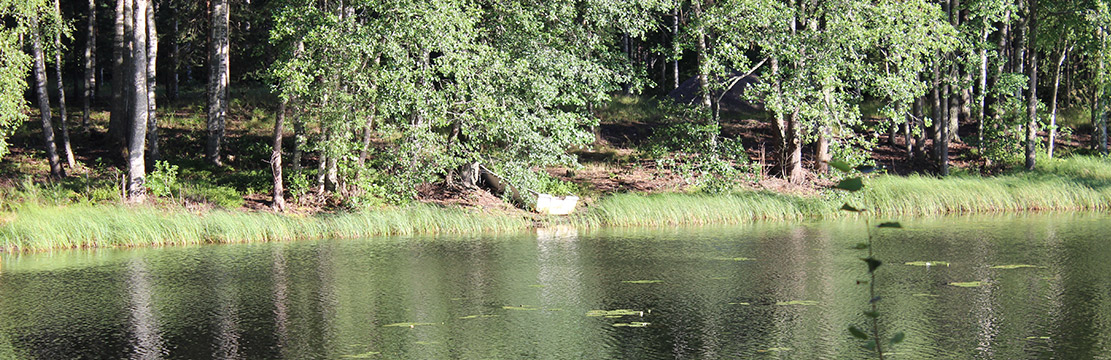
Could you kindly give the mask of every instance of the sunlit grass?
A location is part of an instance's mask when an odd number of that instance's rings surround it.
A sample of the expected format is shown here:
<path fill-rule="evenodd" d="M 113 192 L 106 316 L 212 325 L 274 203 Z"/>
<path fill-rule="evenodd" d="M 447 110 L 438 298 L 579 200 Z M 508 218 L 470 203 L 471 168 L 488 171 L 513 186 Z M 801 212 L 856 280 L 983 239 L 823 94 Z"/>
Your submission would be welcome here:
<path fill-rule="evenodd" d="M 627 194 L 611 195 L 569 217 L 532 218 L 521 214 L 419 205 L 386 208 L 357 212 L 308 216 L 221 210 L 194 212 L 185 209 L 38 201 L 6 205 L 6 211 L 0 214 L 0 247 L 8 251 L 24 251 L 63 248 L 91 248 L 285 241 L 328 238 L 349 238 L 394 235 L 508 232 L 561 224 L 590 227 L 607 226 L 660 226 L 743 223 L 757 221 L 789 221 L 855 215 L 837 210 L 846 202 L 869 209 L 872 214 L 888 216 L 914 216 L 959 213 L 1033 211 L 1106 210 L 1111 208 L 1111 161 L 1093 157 L 1074 157 L 1067 159 L 1042 160 L 1037 171 L 1012 173 L 994 177 L 966 175 L 943 178 L 924 176 L 877 176 L 866 179 L 864 190 L 853 194 L 830 190 L 813 197 L 786 195 L 762 191 L 745 191 L 719 195 L 671 193 L 649 195 Z M 63 195 L 44 195 L 31 189 L 7 199 L 67 197 Z"/>
<path fill-rule="evenodd" d="M 500 232 L 528 229 L 533 224 L 523 217 L 501 214 L 479 213 L 461 209 L 450 209 L 419 205 L 337 215 L 299 216 L 264 213 L 221 211 L 195 213 L 182 209 L 167 209 L 105 205 L 44 206 L 34 203 L 19 207 L 0 220 L 0 247 L 8 251 L 28 251 L 67 248 L 101 248 L 145 246 L 286 241 L 327 238 L 348 238 L 393 235 Z"/>

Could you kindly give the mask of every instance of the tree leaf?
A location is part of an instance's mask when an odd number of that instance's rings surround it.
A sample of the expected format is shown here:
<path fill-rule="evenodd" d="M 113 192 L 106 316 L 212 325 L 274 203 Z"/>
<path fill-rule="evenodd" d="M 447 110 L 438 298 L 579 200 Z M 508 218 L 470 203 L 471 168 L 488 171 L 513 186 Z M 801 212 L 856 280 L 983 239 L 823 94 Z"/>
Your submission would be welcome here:
<path fill-rule="evenodd" d="M 866 333 L 854 326 L 849 326 L 848 329 L 852 336 L 863 340 L 867 340 L 868 339 L 868 335 Z"/>
<path fill-rule="evenodd" d="M 852 169 L 849 165 L 849 164 L 843 161 L 837 160 L 833 160 L 828 163 L 830 167 L 832 167 L 840 171 L 845 173 L 849 173 Z"/>
<path fill-rule="evenodd" d="M 899 332 L 892 336 L 890 340 L 890 344 L 894 345 L 895 344 L 901 343 L 905 338 L 905 333 L 903 332 Z"/>
<path fill-rule="evenodd" d="M 874 351 L 876 347 L 876 342 L 873 340 L 869 340 L 864 344 L 864 348 L 870 350 Z"/>
<path fill-rule="evenodd" d="M 861 260 L 867 263 L 869 268 L 870 273 L 875 271 L 878 267 L 882 265 L 882 261 L 870 257 L 868 258 L 861 259 Z"/>
<path fill-rule="evenodd" d="M 898 222 L 886 222 L 878 225 L 877 228 L 902 228 L 901 224 Z"/>
<path fill-rule="evenodd" d="M 863 183 L 862 179 L 858 177 L 853 178 L 845 179 L 836 185 L 835 188 L 853 192 L 860 191 L 863 187 Z"/>

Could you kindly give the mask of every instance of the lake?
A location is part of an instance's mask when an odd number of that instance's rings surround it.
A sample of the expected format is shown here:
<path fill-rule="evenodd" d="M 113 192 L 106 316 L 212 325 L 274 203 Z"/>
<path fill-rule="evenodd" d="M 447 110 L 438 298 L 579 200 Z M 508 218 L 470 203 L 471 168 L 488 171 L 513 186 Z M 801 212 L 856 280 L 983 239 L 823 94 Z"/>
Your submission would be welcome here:
<path fill-rule="evenodd" d="M 0 358 L 52 359 L 73 358 L 411 359 L 862 358 L 869 354 L 846 329 L 850 325 L 864 326 L 868 300 L 865 251 L 853 248 L 867 239 L 863 219 L 796 223 L 768 223 L 723 227 L 576 230 L 565 228 L 507 235 L 405 237 L 113 250 L 79 250 L 0 255 Z M 1111 216 L 1091 212 L 903 219 L 903 229 L 873 229 L 875 257 L 885 262 L 876 273 L 881 325 L 887 336 L 904 331 L 906 341 L 886 349 L 892 359 L 967 358 L 1109 358 L 1111 347 Z"/>

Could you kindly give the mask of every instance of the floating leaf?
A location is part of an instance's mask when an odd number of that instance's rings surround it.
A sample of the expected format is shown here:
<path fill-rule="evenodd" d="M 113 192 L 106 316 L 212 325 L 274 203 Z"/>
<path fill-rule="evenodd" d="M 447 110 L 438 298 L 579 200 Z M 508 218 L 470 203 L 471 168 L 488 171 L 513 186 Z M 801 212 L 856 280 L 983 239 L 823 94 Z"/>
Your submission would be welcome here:
<path fill-rule="evenodd" d="M 840 210 L 854 212 L 861 212 L 866 211 L 863 209 L 859 209 L 848 204 L 848 203 L 844 203 Z"/>
<path fill-rule="evenodd" d="M 879 313 L 874 311 L 865 311 L 863 314 L 868 317 L 871 318 L 877 318 L 879 317 Z"/>
<path fill-rule="evenodd" d="M 869 340 L 863 345 L 865 349 L 871 350 L 875 350 L 876 346 L 876 343 L 874 339 L 873 340 Z"/>
<path fill-rule="evenodd" d="M 639 311 L 627 309 L 617 309 L 615 310 L 591 310 L 586 313 L 586 316 L 599 317 L 612 317 L 631 316 L 635 315 L 642 316 L 646 313 L 643 311 Z"/>
<path fill-rule="evenodd" d="M 972 281 L 970 282 L 952 282 L 947 284 L 949 285 L 959 287 L 971 288 L 972 287 L 978 287 L 986 285 L 986 283 L 981 281 Z"/>
<path fill-rule="evenodd" d="M 661 280 L 628 280 L 626 281 L 622 281 L 622 283 L 637 284 L 652 284 L 664 282 Z"/>
<path fill-rule="evenodd" d="M 616 323 L 612 325 L 615 327 L 646 327 L 651 323 L 645 322 L 632 322 L 630 323 Z"/>
<path fill-rule="evenodd" d="M 385 327 L 408 327 L 412 328 L 417 326 L 421 326 L 436 325 L 433 323 L 428 323 L 408 322 L 404 322 L 402 323 L 395 323 L 384 325 L 382 326 Z"/>
<path fill-rule="evenodd" d="M 497 317 L 497 315 L 486 314 L 483 314 L 479 315 L 472 315 L 460 317 L 457 319 L 469 319 L 484 318 L 488 318 Z"/>
<path fill-rule="evenodd" d="M 541 310 L 540 309 L 536 307 L 526 305 L 522 305 L 520 306 L 503 306 L 502 308 L 506 310 L 531 311 Z"/>
<path fill-rule="evenodd" d="M 899 332 L 892 336 L 890 340 L 890 344 L 894 345 L 895 344 L 901 343 L 905 338 L 905 333 L 903 332 Z"/>
<path fill-rule="evenodd" d="M 902 228 L 901 224 L 897 222 L 885 222 L 878 225 L 877 224 L 877 228 Z"/>
<path fill-rule="evenodd" d="M 868 270 L 870 273 L 875 271 L 878 267 L 882 265 L 882 261 L 870 257 L 868 258 L 860 259 L 862 260 L 868 264 L 869 270 Z"/>
<path fill-rule="evenodd" d="M 829 166 L 836 169 L 846 173 L 850 172 L 852 168 L 851 168 L 849 164 L 843 161 L 838 160 L 834 160 L 829 162 L 828 161 Z"/>
<path fill-rule="evenodd" d="M 867 340 L 869 338 L 867 334 L 861 330 L 854 326 L 849 326 L 848 329 L 852 336 L 863 340 Z"/>
<path fill-rule="evenodd" d="M 732 302 L 727 304 L 732 305 L 737 305 L 746 306 L 750 306 L 751 304 L 747 302 Z"/>
<path fill-rule="evenodd" d="M 906 265 L 915 266 L 927 266 L 925 267 L 934 266 L 946 266 L 946 267 L 950 266 L 950 263 L 943 261 L 914 261 L 910 262 L 903 263 Z"/>
<path fill-rule="evenodd" d="M 1009 269 L 1030 268 L 1038 268 L 1038 266 L 1025 264 L 1012 264 L 1008 265 L 1002 265 L 992 266 L 989 268 L 996 269 Z"/>
<path fill-rule="evenodd" d="M 783 306 L 799 305 L 806 306 L 813 306 L 818 304 L 818 301 L 800 300 L 791 300 L 793 301 L 777 302 L 774 305 Z"/>
<path fill-rule="evenodd" d="M 379 352 L 370 351 L 372 352 L 368 352 L 360 354 L 343 355 L 339 356 L 342 358 L 353 359 L 363 359 L 370 358 L 373 356 L 382 354 Z"/>
<path fill-rule="evenodd" d="M 858 177 L 853 178 L 845 179 L 838 183 L 835 188 L 852 192 L 858 191 L 863 188 L 863 184 L 862 179 Z"/>

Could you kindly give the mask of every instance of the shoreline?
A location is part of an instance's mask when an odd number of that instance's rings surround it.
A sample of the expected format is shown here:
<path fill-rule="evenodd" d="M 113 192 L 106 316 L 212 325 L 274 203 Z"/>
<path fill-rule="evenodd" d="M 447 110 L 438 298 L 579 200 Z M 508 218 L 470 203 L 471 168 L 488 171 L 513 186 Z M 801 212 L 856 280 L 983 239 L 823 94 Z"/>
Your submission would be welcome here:
<path fill-rule="evenodd" d="M 1092 168 L 1083 163 L 1043 171 L 990 177 L 956 176 L 940 179 L 931 177 L 883 175 L 867 178 L 865 190 L 854 194 L 832 190 L 824 191 L 816 196 L 788 195 L 765 191 L 742 191 L 716 195 L 677 193 L 609 195 L 569 216 L 541 216 L 476 208 L 448 207 L 420 204 L 355 212 L 303 216 L 260 212 L 215 210 L 195 212 L 182 208 L 93 204 L 45 205 L 25 203 L 8 206 L 13 210 L 0 213 L 0 251 L 12 253 L 81 248 L 119 248 L 180 245 L 290 241 L 331 238 L 409 235 L 498 233 L 564 225 L 588 228 L 609 227 L 644 227 L 741 224 L 762 221 L 790 221 L 859 216 L 892 216 L 919 217 L 932 215 L 1053 211 L 1105 211 L 1111 209 L 1111 176 L 1102 176 L 1102 169 L 1111 175 L 1111 166 Z M 857 215 L 838 210 L 845 202 L 869 209 L 869 215 Z M 1069 165 L 1079 161 L 1061 161 Z"/>

